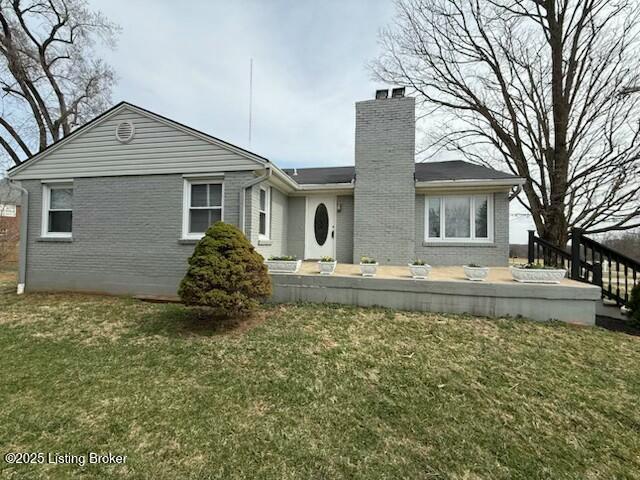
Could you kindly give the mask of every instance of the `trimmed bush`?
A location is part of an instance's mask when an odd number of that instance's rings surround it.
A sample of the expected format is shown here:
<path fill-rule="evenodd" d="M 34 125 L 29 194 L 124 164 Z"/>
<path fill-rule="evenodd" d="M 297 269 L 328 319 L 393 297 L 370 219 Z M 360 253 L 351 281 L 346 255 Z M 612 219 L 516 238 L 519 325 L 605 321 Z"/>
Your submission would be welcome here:
<path fill-rule="evenodd" d="M 631 320 L 635 325 L 640 326 L 640 283 L 633 288 L 631 292 L 631 296 L 629 304 L 629 308 L 631 313 L 630 316 Z"/>
<path fill-rule="evenodd" d="M 240 230 L 234 226 L 223 222 L 216 222 L 206 233 L 196 246 L 189 260 L 189 268 L 180 285 L 178 293 L 185 305 L 211 308 L 216 315 L 227 317 L 247 315 L 271 295 L 271 282 L 262 256 L 258 253 Z"/>

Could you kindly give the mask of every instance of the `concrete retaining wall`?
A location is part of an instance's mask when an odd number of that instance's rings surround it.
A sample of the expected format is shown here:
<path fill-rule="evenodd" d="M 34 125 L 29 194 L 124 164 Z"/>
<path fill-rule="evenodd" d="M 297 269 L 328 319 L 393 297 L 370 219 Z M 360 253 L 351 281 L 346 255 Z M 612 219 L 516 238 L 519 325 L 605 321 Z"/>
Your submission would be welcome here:
<path fill-rule="evenodd" d="M 312 302 L 348 304 L 362 306 L 379 306 L 404 310 L 450 313 L 466 313 L 487 317 L 521 316 L 540 321 L 553 320 L 590 325 L 594 325 L 596 304 L 600 299 L 600 291 L 598 287 L 554 285 L 531 285 L 500 283 L 476 283 L 457 281 L 416 281 L 409 279 L 384 279 L 338 276 L 326 277 L 305 275 L 272 274 L 274 303 Z"/>

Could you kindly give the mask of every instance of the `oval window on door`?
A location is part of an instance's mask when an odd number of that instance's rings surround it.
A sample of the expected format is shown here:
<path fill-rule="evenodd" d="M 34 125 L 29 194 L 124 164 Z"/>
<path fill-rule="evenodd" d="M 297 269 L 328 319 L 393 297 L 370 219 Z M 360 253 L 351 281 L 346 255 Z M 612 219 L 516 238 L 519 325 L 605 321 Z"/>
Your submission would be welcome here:
<path fill-rule="evenodd" d="M 329 223 L 328 211 L 324 203 L 320 203 L 317 207 L 315 212 L 314 221 L 314 231 L 317 244 L 321 246 L 325 243 L 328 235 Z"/>

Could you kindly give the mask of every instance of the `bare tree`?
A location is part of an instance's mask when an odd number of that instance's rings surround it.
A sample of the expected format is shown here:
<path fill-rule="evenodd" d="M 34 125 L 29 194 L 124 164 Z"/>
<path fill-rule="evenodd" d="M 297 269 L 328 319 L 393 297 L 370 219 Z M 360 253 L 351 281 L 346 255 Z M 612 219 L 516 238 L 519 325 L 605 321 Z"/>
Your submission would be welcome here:
<path fill-rule="evenodd" d="M 602 243 L 628 256 L 640 261 L 640 230 L 635 231 L 617 232 L 605 234 Z"/>
<path fill-rule="evenodd" d="M 445 115 L 444 129 L 432 138 L 432 147 L 460 152 L 477 162 L 495 166 L 498 161 L 514 174 L 525 178 L 524 194 L 517 198 L 531 214 L 540 236 L 562 247 L 568 240 L 570 227 L 581 227 L 588 233 L 623 230 L 640 225 L 639 181 L 640 123 L 640 95 L 633 95 L 639 83 L 638 58 L 638 5 L 632 0 L 398 0 L 396 23 L 380 35 L 384 53 L 373 66 L 377 78 L 414 89 L 429 116 Z"/>
<path fill-rule="evenodd" d="M 83 123 L 105 109 L 109 102 L 114 76 L 113 70 L 99 58 L 96 47 L 102 45 L 113 48 L 118 28 L 99 13 L 90 11 L 85 0 L 0 0 L 0 150 L 16 165 L 70 133 L 74 127 Z"/>

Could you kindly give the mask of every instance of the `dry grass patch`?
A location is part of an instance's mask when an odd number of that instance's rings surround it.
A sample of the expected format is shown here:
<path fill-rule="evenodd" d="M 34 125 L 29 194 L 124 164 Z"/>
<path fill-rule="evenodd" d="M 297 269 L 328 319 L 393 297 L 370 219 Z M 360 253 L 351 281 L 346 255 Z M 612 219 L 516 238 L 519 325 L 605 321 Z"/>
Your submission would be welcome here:
<path fill-rule="evenodd" d="M 90 451 L 126 454 L 130 458 L 124 467 L 14 466 L 0 463 L 1 478 L 275 478 L 460 478 L 540 479 L 545 478 L 640 478 L 640 412 L 635 406 L 640 395 L 640 338 L 598 329 L 506 319 L 490 320 L 461 315 L 430 315 L 374 309 L 310 305 L 267 307 L 251 320 L 214 321 L 177 305 L 144 303 L 125 298 L 58 294 L 17 296 L 11 293 L 0 295 L 0 361 L 6 374 L 0 377 L 0 443 L 9 449 L 78 453 Z"/>

